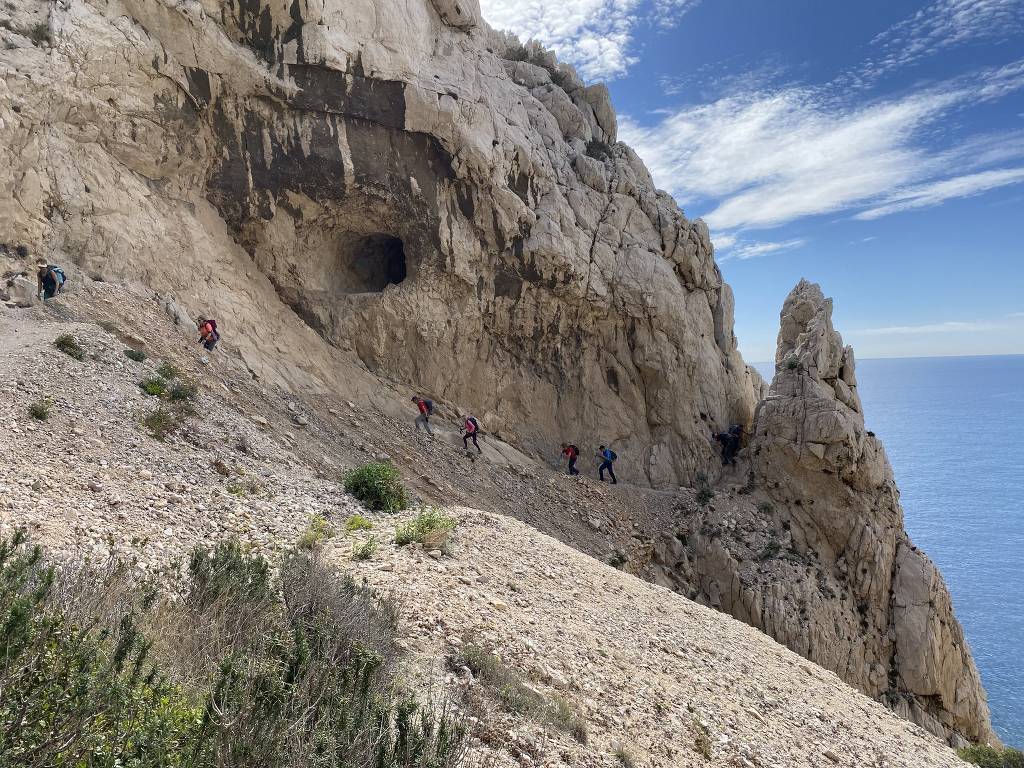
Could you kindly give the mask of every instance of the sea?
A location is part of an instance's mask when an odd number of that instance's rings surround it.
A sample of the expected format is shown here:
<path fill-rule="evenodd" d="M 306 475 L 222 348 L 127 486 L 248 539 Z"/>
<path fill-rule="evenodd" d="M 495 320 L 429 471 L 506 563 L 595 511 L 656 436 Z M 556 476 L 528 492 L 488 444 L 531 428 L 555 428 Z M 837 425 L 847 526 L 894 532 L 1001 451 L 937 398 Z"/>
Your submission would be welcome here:
<path fill-rule="evenodd" d="M 883 442 L 893 466 L 909 534 L 942 570 L 986 690 L 995 731 L 1006 744 L 1024 750 L 1024 357 L 1018 356 L 944 357 L 858 360 L 856 373 L 868 429 L 874 431 Z M 769 364 L 756 366 L 769 381 L 774 368 Z"/>

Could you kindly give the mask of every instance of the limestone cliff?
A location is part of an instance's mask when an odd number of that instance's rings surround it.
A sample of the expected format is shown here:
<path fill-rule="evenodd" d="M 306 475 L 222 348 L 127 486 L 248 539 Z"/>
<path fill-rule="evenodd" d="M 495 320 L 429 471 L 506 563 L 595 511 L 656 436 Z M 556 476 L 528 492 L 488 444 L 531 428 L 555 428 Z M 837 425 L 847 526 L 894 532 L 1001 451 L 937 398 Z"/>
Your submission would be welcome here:
<path fill-rule="evenodd" d="M 386 408 L 380 381 L 397 382 L 479 415 L 484 427 L 534 456 L 547 455 L 567 436 L 582 445 L 614 442 L 626 477 L 661 488 L 690 483 L 718 465 L 708 432 L 732 422 L 751 423 L 762 384 L 735 350 L 732 295 L 716 267 L 706 225 L 688 220 L 628 147 L 616 142 L 616 118 L 603 85 L 584 86 L 573 70 L 538 48 L 503 37 L 481 24 L 477 4 L 460 0 L 25 0 L 0 7 L 0 232 L 4 241 L 70 266 L 73 279 L 140 283 L 166 296 L 165 305 L 187 325 L 189 309 L 216 315 L 225 334 L 224 354 L 240 357 L 253 376 L 303 392 L 342 392 L 354 401 Z M 863 432 L 848 353 L 837 351 L 824 307 L 800 294 L 786 315 L 784 364 L 756 423 L 754 479 L 777 504 L 771 526 L 792 520 L 792 546 L 817 553 L 825 583 L 851 583 L 846 597 L 815 591 L 814 629 L 793 613 L 810 580 L 789 571 L 757 594 L 721 578 L 705 578 L 701 594 L 874 695 L 901 697 L 893 705 L 939 733 L 990 736 L 983 695 L 939 574 L 906 540 L 889 468 L 878 443 Z M 660 567 L 676 583 L 698 566 L 735 575 L 730 554 L 710 536 L 695 565 L 685 558 Z M 4 248 L 0 266 L 26 265 Z M 909 640 L 919 629 L 930 634 L 927 646 Z M 10 280 L 23 302 L 32 287 Z"/>

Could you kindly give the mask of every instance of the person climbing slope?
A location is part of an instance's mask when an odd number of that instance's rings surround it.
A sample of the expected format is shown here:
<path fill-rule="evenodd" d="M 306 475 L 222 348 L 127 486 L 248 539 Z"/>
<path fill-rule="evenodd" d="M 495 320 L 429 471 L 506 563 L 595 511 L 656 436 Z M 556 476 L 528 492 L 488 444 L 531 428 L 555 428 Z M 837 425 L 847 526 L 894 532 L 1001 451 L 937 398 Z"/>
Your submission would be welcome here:
<path fill-rule="evenodd" d="M 203 345 L 206 350 L 212 351 L 221 338 L 217 329 L 216 320 L 202 317 L 197 319 L 197 327 L 199 334 L 198 343 Z"/>
<path fill-rule="evenodd" d="M 568 465 L 567 467 L 569 476 L 578 475 L 579 471 L 576 467 L 576 463 L 579 456 L 579 448 L 573 444 L 562 443 L 562 448 L 561 455 L 566 458 Z"/>
<path fill-rule="evenodd" d="M 411 399 L 417 406 L 419 413 L 415 420 L 417 430 L 422 428 L 432 435 L 433 433 L 429 422 L 429 418 L 432 414 L 434 408 L 432 400 L 421 398 L 415 394 Z"/>
<path fill-rule="evenodd" d="M 473 444 L 477 449 L 479 453 L 483 453 L 477 441 L 479 430 L 479 424 L 476 418 L 471 415 L 467 415 L 464 420 L 464 424 L 462 431 L 464 432 L 463 437 L 464 448 L 468 451 L 468 440 L 472 439 Z"/>
<path fill-rule="evenodd" d="M 604 472 L 608 472 L 612 484 L 617 484 L 617 480 L 613 468 L 613 464 L 617 457 L 617 453 L 602 444 L 597 455 L 601 462 L 599 466 L 599 478 L 602 483 L 604 480 Z"/>
<path fill-rule="evenodd" d="M 713 439 L 721 444 L 721 458 L 723 466 L 736 465 L 736 456 L 742 446 L 743 429 L 742 425 L 734 424 L 729 427 L 728 431 L 713 434 Z"/>
<path fill-rule="evenodd" d="M 37 263 L 37 295 L 45 301 L 53 298 L 61 293 L 67 280 L 63 268 L 50 264 L 40 259 Z"/>

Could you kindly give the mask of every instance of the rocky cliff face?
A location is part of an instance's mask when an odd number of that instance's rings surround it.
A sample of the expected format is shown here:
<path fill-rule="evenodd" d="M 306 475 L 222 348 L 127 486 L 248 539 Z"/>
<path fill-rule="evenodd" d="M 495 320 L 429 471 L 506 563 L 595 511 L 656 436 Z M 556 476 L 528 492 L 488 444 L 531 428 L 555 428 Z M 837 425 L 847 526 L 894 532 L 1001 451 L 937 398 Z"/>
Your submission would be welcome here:
<path fill-rule="evenodd" d="M 471 408 L 487 426 L 531 450 L 551 452 L 561 440 L 616 443 L 626 473 L 660 486 L 690 480 L 715 460 L 705 436 L 711 427 L 751 418 L 758 385 L 737 353 L 732 331 L 732 297 L 714 262 L 706 226 L 687 220 L 628 147 L 615 143 L 616 119 L 603 85 L 586 87 L 572 70 L 541 50 L 506 40 L 480 24 L 476 3 L 417 0 L 173 2 L 157 0 L 30 0 L 15 11 L 14 30 L 45 24 L 51 43 L 7 31 L 2 126 L 5 202 L 0 203 L 0 231 L 96 277 L 138 279 L 218 315 L 255 373 L 262 376 L 331 386 L 334 378 L 322 362 L 324 340 L 347 361 Z"/>
<path fill-rule="evenodd" d="M 354 400 L 371 398 L 381 378 L 408 385 L 480 415 L 485 428 L 535 455 L 547 454 L 565 437 L 585 445 L 614 442 L 626 477 L 657 486 L 689 483 L 718 464 L 706 434 L 731 422 L 751 423 L 762 385 L 736 352 L 730 291 L 720 278 L 704 223 L 688 221 L 627 146 L 616 143 L 615 116 L 603 86 L 588 86 L 546 52 L 505 38 L 482 25 L 476 3 L 450 0 L 27 0 L 0 8 L 0 231 L 6 241 L 70 266 L 73 278 L 139 282 L 176 299 L 166 305 L 187 324 L 186 307 L 219 317 L 228 354 L 238 354 L 254 376 L 294 388 L 342 391 Z M 786 304 L 780 372 L 758 416 L 752 475 L 771 512 L 747 511 L 760 532 L 775 530 L 820 573 L 773 557 L 773 580 L 750 581 L 722 538 L 694 530 L 688 544 L 662 542 L 654 576 L 695 591 L 940 733 L 990 736 L 983 695 L 939 575 L 906 539 L 890 471 L 879 443 L 863 430 L 851 359 L 830 327 L 826 304 L 806 286 Z M 696 559 L 678 556 L 696 545 Z"/>

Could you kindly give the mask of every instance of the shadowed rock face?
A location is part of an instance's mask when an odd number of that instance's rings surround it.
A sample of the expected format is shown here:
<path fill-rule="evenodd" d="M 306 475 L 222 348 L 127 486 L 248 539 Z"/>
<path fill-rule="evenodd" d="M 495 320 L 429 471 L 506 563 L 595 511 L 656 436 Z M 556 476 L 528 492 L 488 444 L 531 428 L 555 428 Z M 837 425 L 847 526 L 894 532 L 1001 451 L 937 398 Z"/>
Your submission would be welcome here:
<path fill-rule="evenodd" d="M 832 305 L 817 285 L 801 282 L 789 295 L 782 310 L 775 375 L 767 398 L 759 407 L 751 450 L 755 473 L 777 505 L 785 506 L 799 549 L 814 551 L 824 572 L 837 576 L 850 597 L 847 608 L 834 617 L 848 637 L 860 637 L 856 645 L 837 655 L 828 648 L 828 635 L 808 638 L 809 657 L 823 663 L 869 694 L 887 701 L 894 709 L 935 733 L 960 734 L 976 742 L 993 739 L 984 692 L 960 626 L 953 613 L 950 596 L 936 568 L 907 536 L 892 471 L 881 442 L 865 428 L 857 387 L 853 352 L 831 326 Z M 834 600 L 831 611 L 843 603 Z"/>
<path fill-rule="evenodd" d="M 48 23 L 52 47 L 2 29 L 0 107 L 0 230 L 77 274 L 146 284 L 219 321 L 227 350 L 238 353 L 255 376 L 291 387 L 329 388 L 372 401 L 379 374 L 479 415 L 483 426 L 536 455 L 552 456 L 561 441 L 615 446 L 623 479 L 660 486 L 688 483 L 718 466 L 707 434 L 732 422 L 751 423 L 763 384 L 735 350 L 732 295 L 715 264 L 707 227 L 687 219 L 630 148 L 616 142 L 616 120 L 604 86 L 584 86 L 574 72 L 540 49 L 510 43 L 481 24 L 477 4 L 460 0 L 60 0 L 24 0 L 0 13 L 15 30 Z M 848 634 L 808 634 L 786 620 L 792 585 L 780 585 L 762 602 L 736 598 L 734 612 L 874 695 L 898 697 L 893 705 L 937 731 L 985 736 L 989 726 L 980 687 L 938 573 L 907 541 L 890 472 L 878 441 L 863 431 L 851 353 L 843 349 L 817 294 L 807 288 L 795 293 L 784 314 L 782 367 L 758 419 L 756 473 L 783 505 L 801 498 L 793 536 L 851 578 L 865 621 L 838 602 L 821 616 L 841 616 Z"/>

